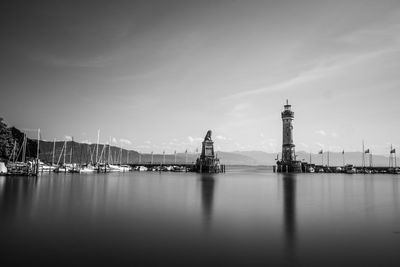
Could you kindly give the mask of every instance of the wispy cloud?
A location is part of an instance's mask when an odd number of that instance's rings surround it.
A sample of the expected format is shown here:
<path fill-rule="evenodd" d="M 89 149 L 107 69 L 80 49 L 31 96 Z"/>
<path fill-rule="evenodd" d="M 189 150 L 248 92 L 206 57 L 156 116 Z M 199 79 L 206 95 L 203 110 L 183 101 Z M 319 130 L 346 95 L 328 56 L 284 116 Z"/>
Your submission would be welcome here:
<path fill-rule="evenodd" d="M 66 139 L 64 140 L 71 141 L 72 139 L 72 137 L 68 135 L 67 135 L 63 137 Z"/>
<path fill-rule="evenodd" d="M 286 81 L 269 85 L 267 86 L 252 90 L 249 90 L 242 92 L 237 93 L 223 98 L 223 100 L 237 99 L 240 98 L 248 96 L 261 94 L 279 91 L 285 90 L 290 88 L 295 87 L 300 85 L 317 79 L 321 77 L 321 73 L 319 73 L 314 70 L 310 71 L 308 71 L 300 74 Z"/>

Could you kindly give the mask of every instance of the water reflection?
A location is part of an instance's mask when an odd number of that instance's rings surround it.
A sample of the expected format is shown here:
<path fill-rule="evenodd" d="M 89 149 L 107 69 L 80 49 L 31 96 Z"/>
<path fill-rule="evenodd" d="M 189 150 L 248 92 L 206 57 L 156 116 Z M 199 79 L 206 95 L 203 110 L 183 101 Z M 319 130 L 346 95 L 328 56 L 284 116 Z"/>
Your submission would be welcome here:
<path fill-rule="evenodd" d="M 0 215 L 2 219 L 2 222 L 9 222 L 19 215 L 19 211 L 23 214 L 27 213 L 25 211 L 29 209 L 32 204 L 32 200 L 35 189 L 37 185 L 37 177 L 1 177 L 0 188 Z"/>
<path fill-rule="evenodd" d="M 211 222 L 213 209 L 214 190 L 215 188 L 215 180 L 212 174 L 201 174 L 200 183 L 201 181 L 201 196 L 202 206 L 203 220 L 206 227 L 208 228 Z"/>
<path fill-rule="evenodd" d="M 285 173 L 282 178 L 283 182 L 283 197 L 284 213 L 283 211 L 284 219 L 284 224 L 286 244 L 289 251 L 293 250 L 295 245 L 296 239 L 296 174 L 292 173 Z"/>

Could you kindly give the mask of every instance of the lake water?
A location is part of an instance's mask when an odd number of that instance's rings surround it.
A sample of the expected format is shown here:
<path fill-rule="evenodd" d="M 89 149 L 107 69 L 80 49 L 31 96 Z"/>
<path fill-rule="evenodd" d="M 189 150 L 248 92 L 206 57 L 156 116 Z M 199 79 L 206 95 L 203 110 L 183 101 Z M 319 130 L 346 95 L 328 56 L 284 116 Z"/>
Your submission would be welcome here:
<path fill-rule="evenodd" d="M 18 177 L 0 177 L 0 262 L 29 265 L 37 264 L 66 265 L 80 265 L 195 266 L 400 266 L 400 175 L 300 174 L 274 174 L 271 169 L 259 167 L 227 167 L 227 174 L 210 174 L 141 172 L 79 175 L 75 174 L 45 174 L 36 178 Z"/>

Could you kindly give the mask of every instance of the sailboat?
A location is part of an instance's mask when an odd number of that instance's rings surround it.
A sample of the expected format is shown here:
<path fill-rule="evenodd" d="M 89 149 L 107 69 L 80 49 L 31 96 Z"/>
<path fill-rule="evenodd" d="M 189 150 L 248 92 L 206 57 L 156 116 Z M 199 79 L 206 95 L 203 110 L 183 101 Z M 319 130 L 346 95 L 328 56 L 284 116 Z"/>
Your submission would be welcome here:
<path fill-rule="evenodd" d="M 92 173 L 96 171 L 95 167 L 92 164 L 92 160 L 88 163 L 87 163 L 84 165 L 81 164 L 81 167 L 79 169 L 79 173 Z M 92 159 L 92 155 L 91 151 L 90 146 L 88 146 L 89 154 L 91 155 L 91 159 Z M 81 154 L 80 161 L 82 161 L 82 147 L 81 150 Z M 86 156 L 87 154 L 88 150 L 87 152 L 86 150 Z"/>
<path fill-rule="evenodd" d="M 59 159 L 57 163 L 57 165 L 58 167 L 53 171 L 57 173 L 64 172 L 64 173 L 68 172 L 69 168 L 69 166 L 67 166 L 65 160 L 66 162 L 66 154 L 67 142 L 65 139 L 64 144 L 60 153 Z M 63 157 L 63 163 L 60 167 L 60 162 L 62 155 Z"/>
<path fill-rule="evenodd" d="M 15 142 L 13 150 L 12 155 L 11 154 L 12 161 L 9 161 L 7 165 L 7 174 L 10 175 L 30 175 L 34 172 L 33 171 L 32 165 L 26 162 L 26 152 L 27 138 L 26 133 L 24 133 L 23 140 L 22 144 L 18 152 L 18 154 L 16 150 L 16 142 Z M 21 154 L 21 161 L 18 161 L 18 160 Z"/>

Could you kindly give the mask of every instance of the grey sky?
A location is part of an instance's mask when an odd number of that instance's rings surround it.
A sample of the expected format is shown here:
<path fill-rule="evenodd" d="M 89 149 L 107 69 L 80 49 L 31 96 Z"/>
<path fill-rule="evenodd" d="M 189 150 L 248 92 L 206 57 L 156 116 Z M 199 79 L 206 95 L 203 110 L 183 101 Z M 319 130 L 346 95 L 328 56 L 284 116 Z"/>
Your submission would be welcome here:
<path fill-rule="evenodd" d="M 387 154 L 390 143 L 400 145 L 399 131 L 400 63 L 400 1 L 135 1 L 28 1 L 24 2 L 11 1 L 1 7 L 0 79 L 1 97 L 0 115 L 9 123 L 21 128 L 42 128 L 44 139 L 63 138 L 67 135 L 79 140 L 96 141 L 97 129 L 101 129 L 101 140 L 106 143 L 111 135 L 115 140 L 126 139 L 124 146 L 143 151 L 175 151 L 194 150 L 208 129 L 214 130 L 217 148 L 224 150 L 248 150 L 279 151 L 281 144 L 281 122 L 280 115 L 285 99 L 289 99 L 295 112 L 294 139 L 298 149 L 315 152 L 321 148 L 335 150 L 360 150 L 362 138 L 373 152 Z"/>

